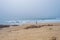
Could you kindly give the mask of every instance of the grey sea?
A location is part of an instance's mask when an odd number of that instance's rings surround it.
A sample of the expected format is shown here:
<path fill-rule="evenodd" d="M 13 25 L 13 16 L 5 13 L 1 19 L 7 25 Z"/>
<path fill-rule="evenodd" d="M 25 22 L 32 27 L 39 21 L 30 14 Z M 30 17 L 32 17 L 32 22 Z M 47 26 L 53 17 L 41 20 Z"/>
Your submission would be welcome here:
<path fill-rule="evenodd" d="M 9 20 L 0 20 L 0 24 L 2 24 L 6 25 L 6 24 L 10 25 L 15 24 L 19 25 L 27 23 L 35 23 L 37 20 L 37 23 L 42 23 L 55 22 L 60 22 L 60 18 L 31 18 L 33 19 L 29 18 L 24 18 L 26 19 L 21 19 L 11 20 L 13 19 Z"/>

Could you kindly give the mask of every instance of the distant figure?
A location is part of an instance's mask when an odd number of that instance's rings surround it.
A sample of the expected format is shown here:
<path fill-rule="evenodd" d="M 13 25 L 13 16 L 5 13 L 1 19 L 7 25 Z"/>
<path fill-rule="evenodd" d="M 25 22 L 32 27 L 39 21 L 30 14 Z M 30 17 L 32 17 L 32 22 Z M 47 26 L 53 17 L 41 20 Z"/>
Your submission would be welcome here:
<path fill-rule="evenodd" d="M 36 23 L 37 25 L 37 21 L 36 19 Z"/>

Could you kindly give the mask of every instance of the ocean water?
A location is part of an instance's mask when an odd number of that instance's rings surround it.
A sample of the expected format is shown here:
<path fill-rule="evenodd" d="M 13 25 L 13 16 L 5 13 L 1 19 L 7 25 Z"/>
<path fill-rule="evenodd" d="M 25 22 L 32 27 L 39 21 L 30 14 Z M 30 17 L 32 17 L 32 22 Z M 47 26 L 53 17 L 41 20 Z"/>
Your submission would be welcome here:
<path fill-rule="evenodd" d="M 25 19 L 13 20 L 0 20 L 0 24 L 8 25 L 6 24 L 11 25 L 16 25 L 14 24 L 19 25 L 27 23 L 36 23 L 37 20 L 37 23 L 44 23 L 55 22 L 60 22 L 60 18 L 39 18 L 37 19 Z"/>

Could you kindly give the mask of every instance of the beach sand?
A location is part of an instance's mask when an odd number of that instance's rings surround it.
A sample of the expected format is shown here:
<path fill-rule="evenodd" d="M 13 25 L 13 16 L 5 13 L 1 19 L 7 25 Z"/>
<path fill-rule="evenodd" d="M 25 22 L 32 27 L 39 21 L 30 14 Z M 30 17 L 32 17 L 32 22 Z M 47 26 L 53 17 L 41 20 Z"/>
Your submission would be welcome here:
<path fill-rule="evenodd" d="M 0 29 L 0 40 L 60 40 L 60 23 L 40 23 L 38 24 L 28 24 L 12 27 L 14 26 L 12 26 L 8 28 L 4 28 Z"/>

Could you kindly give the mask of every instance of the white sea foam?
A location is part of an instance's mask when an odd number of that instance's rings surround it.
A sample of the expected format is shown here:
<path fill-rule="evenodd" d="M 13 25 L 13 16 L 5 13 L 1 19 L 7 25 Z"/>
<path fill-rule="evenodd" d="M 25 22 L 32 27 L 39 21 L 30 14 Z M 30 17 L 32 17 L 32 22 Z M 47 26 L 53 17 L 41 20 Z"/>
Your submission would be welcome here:
<path fill-rule="evenodd" d="M 41 23 L 53 22 L 60 22 L 60 20 L 52 19 L 54 20 L 15 20 L 6 21 L 7 24 L 19 24 L 17 25 L 28 23 L 36 23 L 36 22 L 37 21 L 37 23 Z"/>

